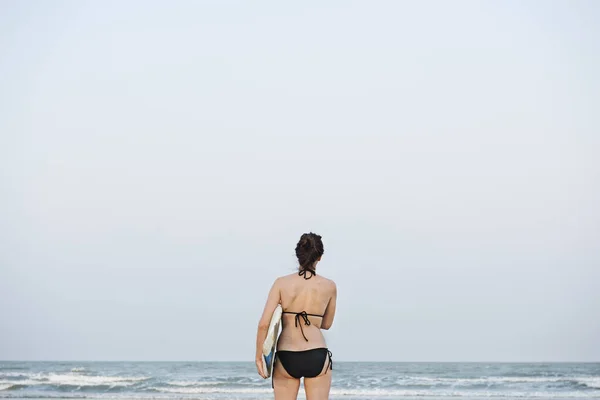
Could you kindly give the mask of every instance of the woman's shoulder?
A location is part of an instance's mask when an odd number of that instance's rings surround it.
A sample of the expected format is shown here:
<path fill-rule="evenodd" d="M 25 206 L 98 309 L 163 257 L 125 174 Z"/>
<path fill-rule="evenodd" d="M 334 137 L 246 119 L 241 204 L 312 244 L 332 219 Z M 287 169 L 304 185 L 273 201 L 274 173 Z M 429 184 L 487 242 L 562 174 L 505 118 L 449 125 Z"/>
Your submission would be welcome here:
<path fill-rule="evenodd" d="M 274 284 L 276 286 L 280 286 L 284 285 L 288 282 L 290 282 L 296 274 L 294 273 L 289 274 L 280 276 L 279 276 L 275 279 Z"/>
<path fill-rule="evenodd" d="M 316 274 L 317 277 L 324 282 L 335 285 L 335 282 L 331 279 L 324 276 L 320 274 Z"/>
<path fill-rule="evenodd" d="M 320 276 L 328 287 L 333 290 L 335 291 L 337 290 L 337 286 L 334 280 L 321 276 Z"/>
<path fill-rule="evenodd" d="M 299 274 L 296 273 L 289 273 L 291 274 L 282 275 L 276 278 L 276 280 L 281 281 L 288 280 L 292 278 L 293 278 Z"/>

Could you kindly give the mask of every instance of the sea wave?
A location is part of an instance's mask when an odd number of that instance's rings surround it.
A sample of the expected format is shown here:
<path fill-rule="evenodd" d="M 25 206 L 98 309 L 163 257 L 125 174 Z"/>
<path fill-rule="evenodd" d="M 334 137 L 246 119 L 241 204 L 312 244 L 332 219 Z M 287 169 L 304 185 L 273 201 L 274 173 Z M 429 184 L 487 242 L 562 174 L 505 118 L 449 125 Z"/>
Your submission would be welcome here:
<path fill-rule="evenodd" d="M 53 384 L 79 386 L 97 386 L 102 385 L 123 386 L 127 386 L 150 378 L 143 376 L 133 376 L 129 377 L 119 376 L 86 376 L 70 374 L 55 374 L 51 373 L 47 375 L 47 381 Z"/>
<path fill-rule="evenodd" d="M 596 377 L 585 377 L 577 378 L 577 381 L 582 384 L 588 387 L 596 389 L 600 389 L 600 376 Z"/>
<path fill-rule="evenodd" d="M 500 377 L 493 376 L 473 378 L 452 378 L 434 377 L 412 376 L 404 376 L 396 379 L 394 383 L 399 386 L 460 386 L 464 387 L 477 386 L 505 385 L 520 384 L 531 384 L 540 385 L 560 383 L 578 385 L 585 385 L 591 388 L 600 388 L 600 377 L 578 376 L 548 376 L 540 377 L 522 376 Z M 371 383 L 381 383 L 382 378 L 374 378 Z"/>
<path fill-rule="evenodd" d="M 528 391 L 524 392 L 510 391 L 497 392 L 491 391 L 477 391 L 467 390 L 463 391 L 427 390 L 381 389 L 356 389 L 332 388 L 330 394 L 334 396 L 377 397 L 453 397 L 460 398 L 464 397 L 475 398 L 599 398 L 596 393 L 578 391 L 560 392 L 552 392 L 544 391 L 532 392 Z M 200 394 L 263 394 L 272 393 L 272 388 L 237 388 L 215 387 L 181 387 L 177 388 L 151 387 L 147 389 L 161 393 L 197 395 Z"/>
<path fill-rule="evenodd" d="M 4 389 L 0 389 L 1 390 L 8 390 L 10 387 L 15 386 L 21 386 L 25 387 L 28 386 L 32 386 L 40 384 L 40 382 L 35 380 L 17 380 L 13 381 L 5 380 L 0 380 L 0 387 L 3 386 L 8 385 L 8 388 Z"/>
<path fill-rule="evenodd" d="M 271 381 L 260 378 L 251 363 L 225 363 L 101 362 L 95 363 L 73 362 L 31 362 L 29 371 L 0 369 L 0 400 L 33 398 L 70 399 L 85 398 L 99 400 L 117 399 L 122 400 L 144 399 L 167 400 L 222 400 L 239 399 L 254 400 L 272 397 Z M 393 364 L 379 363 L 365 364 L 339 363 L 334 375 L 330 399 L 352 399 L 387 400 L 405 398 L 415 399 L 496 400 L 517 400 L 600 399 L 600 363 L 543 365 L 503 364 L 492 365 L 478 364 Z M 304 398 L 304 391 L 300 390 L 300 398 Z"/>
<path fill-rule="evenodd" d="M 0 371 L 0 378 L 9 377 L 18 377 L 16 378 L 23 377 L 27 377 L 31 375 L 25 372 L 16 372 L 12 371 L 4 372 Z"/>
<path fill-rule="evenodd" d="M 148 390 L 153 390 L 159 392 L 165 393 L 182 394 L 201 394 L 218 393 L 241 394 L 260 394 L 271 393 L 274 391 L 270 388 L 237 388 L 215 387 L 182 387 L 176 388 L 154 387 L 149 387 Z"/>
<path fill-rule="evenodd" d="M 332 388 L 330 394 L 334 396 L 378 397 L 454 397 L 461 398 L 465 397 L 470 398 L 568 398 L 598 398 L 597 394 L 586 392 L 579 392 L 575 391 L 565 392 L 549 392 L 545 391 L 535 392 L 528 392 L 505 391 L 501 392 L 487 391 L 449 391 L 427 390 L 363 389 L 340 389 Z"/>
<path fill-rule="evenodd" d="M 127 386 L 135 385 L 139 382 L 149 379 L 148 377 L 140 376 L 133 376 L 129 377 L 123 376 L 93 376 L 74 374 L 60 374 L 52 373 L 44 374 L 39 373 L 35 374 L 20 374 L 21 379 L 16 380 L 12 379 L 9 380 L 5 379 L 0 380 L 0 390 L 8 390 L 12 385 L 33 386 L 41 385 L 85 387 L 106 386 L 112 387 Z"/>
<path fill-rule="evenodd" d="M 583 392 L 558 393 L 554 392 L 467 392 L 424 392 L 405 390 L 383 390 L 377 393 L 370 391 L 352 390 L 340 391 L 332 390 L 331 399 L 373 399 L 408 398 L 439 399 L 444 398 L 467 399 L 471 400 L 480 399 L 555 399 L 559 400 L 570 399 L 600 399 L 597 395 Z M 197 399 L 207 399 L 211 395 L 216 396 L 220 399 L 235 398 L 242 395 L 246 398 L 262 398 L 266 395 L 272 396 L 272 391 L 268 389 L 260 390 L 253 389 L 233 390 L 212 390 L 182 393 L 176 392 L 157 393 L 153 395 L 138 393 L 114 393 L 108 394 L 104 393 L 76 394 L 72 393 L 56 394 L 26 393 L 22 394 L 17 391 L 0 391 L 0 399 L 29 398 L 45 398 L 68 399 L 86 398 L 97 399 L 138 399 L 142 400 L 157 399 L 184 399 L 188 398 Z M 299 398 L 303 398 L 301 393 Z"/>
<path fill-rule="evenodd" d="M 199 386 L 222 385 L 227 384 L 228 382 L 220 380 L 210 381 L 198 381 L 192 380 L 194 381 L 166 381 L 165 384 L 171 386 L 184 387 Z"/>
<path fill-rule="evenodd" d="M 369 378 L 359 377 L 337 380 L 340 385 L 351 384 L 356 387 L 345 389 L 332 389 L 332 394 L 370 396 L 425 396 L 429 395 L 461 397 L 460 393 L 468 393 L 473 396 L 478 396 L 482 393 L 488 393 L 483 397 L 527 397 L 536 397 L 536 393 L 543 393 L 542 397 L 551 395 L 579 397 L 582 392 L 600 397 L 600 376 L 508 377 L 453 378 L 414 376 L 405 376 L 392 380 L 385 378 Z M 6 376 L 0 380 L 0 391 L 7 391 L 29 387 L 46 386 L 54 387 L 60 390 L 96 390 L 103 391 L 110 389 L 121 391 L 176 393 L 183 394 L 206 393 L 264 393 L 264 387 L 255 387 L 264 383 L 251 381 L 245 376 L 238 379 L 224 379 L 216 377 L 210 377 L 204 380 L 171 380 L 163 381 L 152 379 L 153 386 L 138 385 L 152 378 L 145 376 L 111 376 L 50 373 L 46 374 L 37 373 L 28 375 Z M 498 389 L 502 391 L 485 391 L 486 388 Z M 550 392 L 549 388 L 557 388 L 560 390 Z M 568 395 L 575 391 L 577 395 Z"/>

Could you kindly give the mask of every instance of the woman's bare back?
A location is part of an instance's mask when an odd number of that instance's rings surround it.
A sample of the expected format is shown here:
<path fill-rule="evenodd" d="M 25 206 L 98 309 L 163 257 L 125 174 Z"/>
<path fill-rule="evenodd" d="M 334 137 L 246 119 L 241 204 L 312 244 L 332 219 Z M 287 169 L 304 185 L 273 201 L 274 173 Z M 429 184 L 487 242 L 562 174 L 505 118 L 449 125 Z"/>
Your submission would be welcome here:
<path fill-rule="evenodd" d="M 327 347 L 321 329 L 328 329 L 333 321 L 335 310 L 335 303 L 336 287 L 334 282 L 326 278 L 316 274 L 308 279 L 296 273 L 278 278 L 280 291 L 281 304 L 284 312 L 283 317 L 282 331 L 278 341 L 277 350 L 293 350 L 298 351 L 321 347 Z M 297 315 L 304 312 L 308 315 Z"/>

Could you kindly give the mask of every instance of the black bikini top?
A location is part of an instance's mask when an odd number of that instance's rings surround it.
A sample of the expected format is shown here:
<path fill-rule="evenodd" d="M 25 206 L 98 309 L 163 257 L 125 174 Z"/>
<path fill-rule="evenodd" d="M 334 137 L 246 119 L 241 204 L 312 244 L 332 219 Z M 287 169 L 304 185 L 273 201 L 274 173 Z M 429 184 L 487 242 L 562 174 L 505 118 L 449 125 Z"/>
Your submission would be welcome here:
<path fill-rule="evenodd" d="M 304 325 L 309 326 L 311 325 L 311 323 L 307 316 L 323 317 L 323 315 L 314 314 L 310 314 L 305 311 L 298 312 L 284 311 L 282 313 L 287 314 L 295 314 L 295 327 L 301 326 L 300 327 L 303 336 L 306 341 L 308 341 L 303 331 L 302 325 L 300 321 L 301 317 L 304 321 Z M 301 269 L 298 274 L 304 277 L 305 281 L 309 279 L 317 273 L 312 269 Z M 310 274 L 307 278 L 307 273 Z"/>

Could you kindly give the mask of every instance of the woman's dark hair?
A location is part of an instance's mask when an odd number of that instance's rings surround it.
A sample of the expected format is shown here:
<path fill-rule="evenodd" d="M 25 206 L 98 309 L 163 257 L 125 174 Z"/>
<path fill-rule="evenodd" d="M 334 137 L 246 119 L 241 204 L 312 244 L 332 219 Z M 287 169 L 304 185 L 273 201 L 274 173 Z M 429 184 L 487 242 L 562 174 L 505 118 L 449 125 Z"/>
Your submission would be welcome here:
<path fill-rule="evenodd" d="M 323 244 L 320 236 L 312 232 L 304 233 L 297 244 L 295 251 L 299 262 L 299 271 L 307 270 L 313 273 L 315 273 L 313 265 L 324 252 Z"/>

